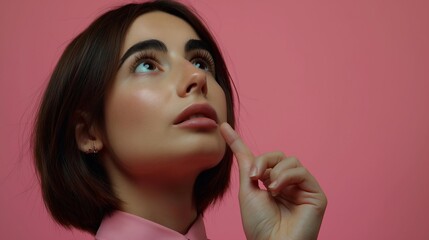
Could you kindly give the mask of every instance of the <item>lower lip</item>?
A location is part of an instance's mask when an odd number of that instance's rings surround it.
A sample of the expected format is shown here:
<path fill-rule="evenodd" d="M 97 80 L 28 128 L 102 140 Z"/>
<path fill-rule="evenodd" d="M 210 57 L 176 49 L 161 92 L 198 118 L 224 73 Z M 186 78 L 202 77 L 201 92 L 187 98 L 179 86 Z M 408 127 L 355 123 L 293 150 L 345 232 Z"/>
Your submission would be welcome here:
<path fill-rule="evenodd" d="M 214 129 L 218 127 L 217 123 L 213 119 L 207 118 L 193 118 L 188 120 L 187 120 L 176 125 L 177 126 L 181 128 L 193 129 L 204 130 L 210 130 Z"/>

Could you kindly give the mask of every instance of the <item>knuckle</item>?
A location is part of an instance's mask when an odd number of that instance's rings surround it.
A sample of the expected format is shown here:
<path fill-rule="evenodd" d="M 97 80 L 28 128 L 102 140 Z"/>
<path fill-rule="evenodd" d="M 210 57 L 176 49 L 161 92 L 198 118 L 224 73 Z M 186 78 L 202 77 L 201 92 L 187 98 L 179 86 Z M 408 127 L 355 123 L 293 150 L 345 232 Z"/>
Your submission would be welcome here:
<path fill-rule="evenodd" d="M 287 160 L 294 164 L 296 167 L 302 166 L 302 165 L 298 158 L 294 156 L 289 156 L 291 157 L 287 157 Z"/>
<path fill-rule="evenodd" d="M 271 168 L 270 174 L 270 178 L 272 179 L 276 179 L 280 176 L 278 175 L 281 175 L 282 171 L 278 170 L 280 169 L 274 168 L 272 170 Z"/>
<path fill-rule="evenodd" d="M 322 214 L 324 214 L 324 213 L 326 209 L 328 204 L 328 200 L 325 194 L 322 193 L 316 205 L 318 211 Z"/>
<path fill-rule="evenodd" d="M 308 168 L 307 170 L 305 167 L 304 167 L 298 167 L 303 174 L 309 174 Z"/>
<path fill-rule="evenodd" d="M 273 155 L 284 158 L 287 156 L 283 153 L 285 152 L 279 151 L 276 151 L 272 152 Z"/>
<path fill-rule="evenodd" d="M 300 175 L 304 177 L 304 178 L 309 180 L 312 179 L 313 179 L 313 178 L 309 171 L 304 167 L 301 166 L 296 168 L 298 169 Z"/>

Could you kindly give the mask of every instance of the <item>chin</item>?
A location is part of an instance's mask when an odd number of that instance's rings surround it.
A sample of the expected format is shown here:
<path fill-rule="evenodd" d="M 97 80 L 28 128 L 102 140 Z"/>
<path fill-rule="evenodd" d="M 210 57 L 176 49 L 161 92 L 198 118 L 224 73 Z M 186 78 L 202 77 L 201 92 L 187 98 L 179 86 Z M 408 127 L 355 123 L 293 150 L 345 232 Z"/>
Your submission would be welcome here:
<path fill-rule="evenodd" d="M 192 148 L 187 151 L 180 154 L 179 161 L 182 160 L 184 164 L 190 164 L 187 166 L 192 166 L 196 167 L 200 171 L 209 169 L 219 164 L 222 159 L 224 155 L 226 149 L 224 144 L 223 146 L 213 147 L 206 146 L 202 147 L 198 147 Z"/>

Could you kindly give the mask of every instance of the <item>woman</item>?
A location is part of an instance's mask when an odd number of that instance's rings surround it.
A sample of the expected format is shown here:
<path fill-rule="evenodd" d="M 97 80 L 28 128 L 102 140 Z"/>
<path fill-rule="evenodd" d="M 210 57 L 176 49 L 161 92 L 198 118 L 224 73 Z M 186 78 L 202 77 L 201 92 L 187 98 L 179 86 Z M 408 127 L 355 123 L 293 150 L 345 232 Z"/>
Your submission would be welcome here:
<path fill-rule="evenodd" d="M 34 134 L 34 153 L 45 203 L 55 220 L 64 226 L 79 228 L 94 234 L 96 239 L 207 239 L 201 217 L 207 207 L 222 197 L 228 186 L 233 153 L 239 163 L 240 175 L 240 189 L 239 198 L 245 235 L 249 239 L 316 239 L 326 205 L 326 197 L 316 181 L 297 159 L 275 152 L 255 157 L 234 131 L 233 97 L 229 73 L 218 47 L 210 33 L 195 13 L 180 3 L 169 1 L 156 1 L 139 4 L 129 4 L 103 14 L 71 42 L 62 55 L 52 75 L 39 109 Z M 257 182 L 262 181 L 269 191 L 259 189 Z"/>

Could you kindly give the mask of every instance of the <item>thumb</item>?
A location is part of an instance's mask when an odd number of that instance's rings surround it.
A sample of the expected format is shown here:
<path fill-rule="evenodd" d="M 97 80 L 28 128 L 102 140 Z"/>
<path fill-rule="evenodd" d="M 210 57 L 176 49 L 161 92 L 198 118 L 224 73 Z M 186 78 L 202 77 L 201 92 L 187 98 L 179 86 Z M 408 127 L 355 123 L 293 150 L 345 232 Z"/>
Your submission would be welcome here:
<path fill-rule="evenodd" d="M 254 155 L 231 126 L 227 123 L 222 123 L 220 127 L 220 131 L 223 137 L 227 143 L 230 147 L 238 163 L 239 168 L 240 184 L 240 189 L 247 189 L 254 186 L 253 181 L 250 177 L 250 172 L 252 168 L 254 160 Z"/>

